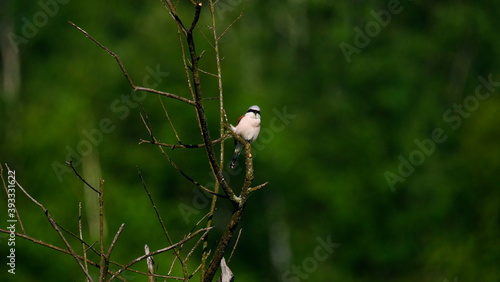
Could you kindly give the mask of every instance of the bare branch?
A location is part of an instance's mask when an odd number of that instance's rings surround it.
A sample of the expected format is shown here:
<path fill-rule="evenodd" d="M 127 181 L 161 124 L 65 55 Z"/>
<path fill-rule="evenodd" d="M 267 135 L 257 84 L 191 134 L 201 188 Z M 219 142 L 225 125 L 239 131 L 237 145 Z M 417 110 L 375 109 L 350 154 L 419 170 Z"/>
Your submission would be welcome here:
<path fill-rule="evenodd" d="M 163 221 L 159 211 L 146 184 L 144 179 L 139 169 L 137 167 L 138 174 L 141 181 L 150 201 L 153 208 L 156 214 L 158 220 L 166 237 L 168 241 L 172 246 L 173 242 L 169 234 Z M 172 269 L 174 264 L 177 259 L 180 261 L 182 269 L 186 269 L 184 262 L 181 257 L 180 252 L 177 248 L 174 248 L 174 251 L 175 257 L 172 264 Z M 171 270 L 167 273 L 170 274 Z M 186 276 L 187 274 L 188 273 L 183 274 Z"/>
<path fill-rule="evenodd" d="M 206 236 L 201 236 L 197 241 L 193 247 L 191 249 L 186 256 L 186 257 L 184 260 L 186 264 L 187 262 L 193 253 L 194 251 L 199 245 L 203 240 L 205 237 Z"/>
<path fill-rule="evenodd" d="M 198 266 L 191 274 L 189 277 L 191 279 L 195 274 L 196 276 L 196 273 L 202 269 L 204 265 L 204 261 L 202 261 Z M 210 250 L 207 252 L 207 256 L 210 255 L 211 251 Z M 208 240 L 207 239 L 208 234 L 207 236 L 205 236 L 204 240 Z"/>
<path fill-rule="evenodd" d="M 71 255 L 71 253 L 67 250 L 59 247 L 34 238 L 29 236 L 25 234 L 15 232 L 16 237 L 18 237 L 32 242 L 39 245 L 58 251 L 67 255 Z M 85 260 L 89 264 L 97 268 L 101 267 L 99 264 L 89 259 L 85 259 L 83 256 L 77 255 L 78 259 Z M 173 276 L 165 275 L 160 275 L 154 274 L 154 277 L 181 280 L 183 280 L 183 278 Z M 147 273 L 143 272 L 130 268 L 126 270 L 143 275 L 150 275 Z M 111 261 L 109 262 L 119 267 L 124 267 L 124 265 Z M 0 232 L 9 234 L 12 231 L 1 229 L 0 228 Z M 114 272 L 108 270 L 108 274 L 114 275 Z M 124 280 L 124 279 L 120 277 L 116 277 L 117 279 Z"/>
<path fill-rule="evenodd" d="M 238 202 L 237 198 L 232 189 L 230 188 L 223 175 L 217 160 L 214 149 L 212 145 L 212 141 L 208 127 L 208 123 L 203 104 L 202 90 L 201 89 L 199 69 L 198 62 L 199 58 L 196 53 L 195 45 L 192 31 L 195 27 L 198 20 L 201 9 L 201 3 L 198 3 L 195 8 L 195 17 L 191 26 L 186 35 L 191 63 L 191 72 L 193 81 L 193 85 L 192 89 L 194 90 L 193 98 L 196 105 L 195 107 L 197 115 L 200 132 L 204 140 L 205 148 L 212 172 L 217 181 L 231 201 L 235 204 Z"/>
<path fill-rule="evenodd" d="M 92 41 L 114 58 L 118 64 L 122 72 L 126 78 L 131 87 L 135 91 L 143 91 L 169 97 L 183 102 L 194 106 L 196 104 L 190 100 L 178 95 L 157 90 L 145 87 L 137 86 L 134 83 L 118 55 L 105 46 L 93 37 L 87 32 L 81 28 L 77 25 L 70 21 L 69 24 L 71 25 L 81 32 Z"/>
<path fill-rule="evenodd" d="M 264 183 L 259 185 L 251 188 L 249 189 L 249 193 L 251 193 L 261 189 L 265 187 L 270 183 L 266 182 Z"/>
<path fill-rule="evenodd" d="M 69 243 L 66 239 L 64 235 L 59 228 L 57 223 L 56 222 L 52 217 L 47 209 L 41 204 L 37 201 L 21 186 L 17 180 L 16 179 L 16 183 L 19 189 L 34 203 L 42 209 L 46 216 L 53 229 L 57 232 L 59 236 L 64 243 L 71 256 L 73 257 L 80 267 L 86 276 L 88 280 L 92 280 L 92 279 L 89 273 L 83 264 L 82 264 L 80 256 L 75 253 L 75 252 Z"/>
<path fill-rule="evenodd" d="M 218 78 L 218 75 L 216 74 L 211 73 L 207 71 L 200 69 L 199 70 L 200 72 L 214 77 Z M 221 99 L 218 97 L 215 97 L 211 98 L 204 98 L 204 100 L 215 99 Z"/>
<path fill-rule="evenodd" d="M 215 251 L 211 261 L 207 269 L 204 274 L 203 280 L 201 281 L 207 282 L 211 282 L 213 279 L 220 265 L 221 261 L 234 234 L 237 226 L 240 221 L 246 202 L 244 202 L 241 206 L 235 207 L 235 208 L 226 228 Z"/>
<path fill-rule="evenodd" d="M 166 0 L 164 3 L 162 0 L 160 0 L 164 6 L 180 28 L 185 35 L 187 31 L 183 24 L 181 20 L 176 13 L 176 9 L 172 2 L 170 0 Z M 195 4 L 192 0 L 190 1 L 194 4 Z"/>
<path fill-rule="evenodd" d="M 106 278 L 109 266 L 109 257 L 106 253 L 105 255 L 104 246 L 104 191 L 104 180 L 102 179 L 100 180 L 99 207 L 99 229 L 100 251 L 100 270 L 99 281 L 104 282 Z"/>
<path fill-rule="evenodd" d="M 178 144 L 171 144 L 163 143 L 156 141 L 152 141 L 141 139 L 140 140 L 139 144 L 147 143 L 148 144 L 156 145 L 164 147 L 167 147 L 172 149 L 181 148 L 191 149 L 202 148 L 206 146 L 205 144 L 182 144 L 184 143 Z M 228 138 L 229 135 L 225 135 L 211 142 L 212 146 L 213 145 L 221 142 Z"/>
<path fill-rule="evenodd" d="M 189 236 L 188 236 L 184 239 L 174 244 L 169 246 L 152 252 L 146 255 L 143 255 L 133 260 L 118 270 L 109 280 L 110 282 L 124 271 L 128 269 L 133 265 L 151 256 L 153 256 L 161 253 L 166 252 L 184 244 L 185 243 L 198 235 L 198 234 L 203 233 L 202 237 L 203 236 L 204 236 L 212 229 L 210 228 L 204 228 L 198 230 Z"/>
<path fill-rule="evenodd" d="M 118 239 L 120 235 L 123 230 L 125 224 L 123 223 L 122 223 L 114 237 L 112 243 L 111 243 L 107 253 L 106 256 L 109 258 L 111 255 L 111 253 L 116 244 Z"/>
<path fill-rule="evenodd" d="M 202 185 L 202 184 L 198 182 L 185 173 L 182 169 L 180 169 L 177 165 L 165 152 L 161 146 L 158 146 L 165 157 L 176 170 L 184 177 L 189 181 L 195 185 L 199 188 L 206 192 L 216 196 L 224 198 L 228 198 L 228 196 L 223 195 L 216 193 Z"/>
<path fill-rule="evenodd" d="M 146 111 L 145 110 L 141 102 L 141 109 L 142 113 L 140 113 L 140 116 L 145 126 L 149 133 L 151 138 L 151 142 L 156 142 L 156 140 L 154 136 L 153 129 Z M 144 117 L 143 115 L 144 113 Z"/>
<path fill-rule="evenodd" d="M 158 219 L 161 226 L 167 239 L 170 244 L 173 244 L 173 241 L 172 241 L 164 223 L 162 219 L 159 211 L 156 205 L 148 188 L 142 175 L 142 174 L 138 168 L 137 167 L 137 172 L 140 179 L 142 183 L 144 189 L 147 194 L 149 199 Z"/>
<path fill-rule="evenodd" d="M 242 229 L 241 228 L 239 232 L 238 233 L 238 237 L 237 235 L 236 241 L 231 252 L 230 256 L 228 260 L 228 264 L 230 262 L 234 253 L 234 250 L 235 252 L 237 246 L 242 233 Z"/>
<path fill-rule="evenodd" d="M 71 167 L 77 177 L 85 184 L 91 189 L 97 193 L 100 194 L 100 192 L 91 185 L 81 176 L 73 165 L 72 160 L 71 158 L 70 160 L 66 162 L 67 165 Z"/>
<path fill-rule="evenodd" d="M 83 254 L 83 261 L 85 269 L 88 271 L 87 256 L 87 250 L 86 245 L 83 238 L 82 219 L 82 205 L 80 201 L 79 203 L 78 223 L 79 233 L 79 238 L 81 242 Z M 90 282 L 92 281 L 87 278 L 87 281 Z"/>
<path fill-rule="evenodd" d="M 209 45 L 215 50 L 216 50 L 216 48 L 214 44 L 212 44 L 212 43 L 206 36 L 200 28 L 199 30 L 200 34 L 201 34 Z M 208 29 L 214 30 L 214 28 L 210 26 L 207 26 Z"/>
<path fill-rule="evenodd" d="M 158 98 L 161 104 L 164 111 L 165 115 L 171 126 L 172 130 L 173 130 L 179 144 L 181 144 L 181 141 L 177 132 L 171 120 L 165 107 L 161 98 L 159 96 Z"/>
<path fill-rule="evenodd" d="M 210 45 L 214 49 L 217 69 L 217 75 L 216 75 L 218 83 L 219 97 L 220 123 L 220 134 L 221 138 L 228 135 L 225 133 L 224 122 L 224 115 L 225 117 L 222 81 L 221 61 L 219 49 L 219 45 L 216 27 L 215 14 L 215 2 L 209 0 L 209 8 L 211 16 L 212 25 L 209 28 L 212 32 L 214 43 L 212 44 L 201 30 L 199 31 L 205 39 Z M 201 263 L 202 273 L 202 279 L 205 274 L 205 265 L 208 258 L 212 250 L 208 250 L 208 236 L 207 236 L 203 245 L 202 252 L 202 259 Z M 207 227 L 212 226 L 213 216 L 215 212 L 216 208 L 217 201 L 217 197 L 212 197 L 210 208 L 209 217 L 207 221 Z M 224 145 L 225 138 L 221 141 L 220 152 L 220 161 L 219 166 L 222 167 L 224 166 L 224 152 L 225 154 Z M 214 188 L 215 193 L 219 191 L 220 184 L 217 182 Z"/>
<path fill-rule="evenodd" d="M 195 3 L 193 1 L 193 4 L 195 4 L 195 13 L 194 18 L 191 25 L 190 29 L 188 30 L 188 34 L 192 33 L 192 32 L 196 26 L 198 22 L 199 21 L 202 4 L 201 2 Z"/>
<path fill-rule="evenodd" d="M 244 13 L 244 11 L 246 7 L 246 3 L 245 3 L 240 13 L 236 19 L 229 25 L 226 28 L 221 34 L 220 36 L 216 38 L 217 43 L 228 31 L 236 22 L 240 20 Z"/>

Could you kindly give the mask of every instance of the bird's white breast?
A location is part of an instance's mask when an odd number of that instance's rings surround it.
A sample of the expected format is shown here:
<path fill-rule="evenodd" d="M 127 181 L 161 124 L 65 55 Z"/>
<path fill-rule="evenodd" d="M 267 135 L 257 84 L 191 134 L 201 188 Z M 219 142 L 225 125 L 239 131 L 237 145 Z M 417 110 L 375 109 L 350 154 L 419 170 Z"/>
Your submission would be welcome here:
<path fill-rule="evenodd" d="M 254 114 L 250 115 L 246 115 L 243 117 L 235 128 L 234 132 L 240 136 L 244 139 L 250 142 L 251 142 L 255 141 L 260 131 L 260 117 Z"/>

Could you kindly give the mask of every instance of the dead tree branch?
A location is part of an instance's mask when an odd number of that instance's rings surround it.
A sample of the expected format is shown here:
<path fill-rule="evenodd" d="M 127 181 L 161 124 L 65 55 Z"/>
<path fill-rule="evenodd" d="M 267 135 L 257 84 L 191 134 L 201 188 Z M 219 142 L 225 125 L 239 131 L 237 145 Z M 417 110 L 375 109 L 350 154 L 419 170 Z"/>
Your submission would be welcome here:
<path fill-rule="evenodd" d="M 56 222 L 52 217 L 49 212 L 42 204 L 37 201 L 21 186 L 17 180 L 16 181 L 17 187 L 34 203 L 43 211 L 47 219 L 51 225 L 52 227 L 57 233 L 63 242 L 69 252 L 69 253 L 75 260 L 80 267 L 83 273 L 86 275 L 87 279 L 92 280 L 92 279 L 89 273 L 85 267 L 82 263 L 82 259 L 76 253 L 59 228 L 57 223 Z"/>
<path fill-rule="evenodd" d="M 87 32 L 77 25 L 70 21 L 69 23 L 79 31 L 81 32 L 87 37 L 104 50 L 115 59 L 124 75 L 131 87 L 135 91 L 142 91 L 160 95 L 169 97 L 191 105 L 195 107 L 195 103 L 193 101 L 178 95 L 149 88 L 146 87 L 136 86 L 126 69 L 119 56 L 97 40 L 93 37 Z"/>

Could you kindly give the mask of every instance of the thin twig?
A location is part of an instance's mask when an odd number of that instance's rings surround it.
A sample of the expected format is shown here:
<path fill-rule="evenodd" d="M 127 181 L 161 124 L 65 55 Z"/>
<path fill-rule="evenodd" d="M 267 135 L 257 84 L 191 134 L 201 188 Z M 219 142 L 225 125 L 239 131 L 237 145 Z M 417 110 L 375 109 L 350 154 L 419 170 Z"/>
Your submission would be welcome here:
<path fill-rule="evenodd" d="M 238 237 L 237 235 L 236 241 L 231 252 L 230 256 L 228 260 L 228 264 L 229 264 L 235 251 L 237 246 L 242 233 L 242 229 L 241 228 L 239 232 L 238 233 Z"/>
<path fill-rule="evenodd" d="M 91 185 L 81 176 L 73 165 L 72 159 L 71 159 L 65 163 L 67 164 L 67 165 L 72 168 L 72 169 L 77 177 L 85 184 L 91 189 L 97 193 L 100 194 L 100 192 Z"/>
<path fill-rule="evenodd" d="M 150 201 L 153 208 L 155 212 L 157 218 L 168 241 L 172 246 L 173 242 L 166 227 L 159 211 L 146 184 L 144 179 L 139 169 L 137 167 L 138 174 L 141 181 Z M 179 260 L 183 269 L 186 268 L 183 263 L 183 261 L 181 257 L 180 252 L 177 248 L 174 248 L 174 251 L 175 257 L 173 262 L 174 264 L 176 259 L 180 259 Z M 169 273 L 167 274 L 170 274 L 170 270 Z M 173 268 L 173 263 L 172 265 Z"/>
<path fill-rule="evenodd" d="M 162 147 L 159 147 L 165 157 L 176 170 L 189 181 L 199 188 L 208 193 L 216 196 L 224 198 L 228 198 L 228 196 L 219 194 L 207 188 L 200 183 L 195 180 L 188 175 L 181 169 L 177 166 L 177 165 L 165 152 Z"/>
<path fill-rule="evenodd" d="M 251 188 L 249 189 L 249 193 L 251 193 L 261 189 L 265 187 L 269 184 L 269 182 L 265 182 L 265 183 L 259 185 Z"/>
<path fill-rule="evenodd" d="M 178 257 L 176 255 L 172 261 L 169 271 L 168 271 L 167 275 L 170 275 L 173 270 L 173 268 L 175 264 L 175 261 L 176 263 Z"/>
<path fill-rule="evenodd" d="M 76 28 L 77 30 L 81 32 L 92 41 L 114 58 L 118 64 L 121 70 L 128 82 L 131 87 L 134 91 L 143 91 L 169 97 L 183 102 L 194 106 L 196 104 L 191 100 L 190 100 L 178 95 L 157 90 L 145 87 L 137 86 L 135 84 L 131 78 L 121 60 L 118 55 L 105 46 L 87 32 L 77 25 L 70 21 L 69 24 Z"/>
<path fill-rule="evenodd" d="M 115 235 L 106 255 L 109 259 L 112 251 L 115 246 L 120 235 L 123 230 L 125 224 L 123 223 L 122 223 Z"/>
<path fill-rule="evenodd" d="M 51 244 L 34 238 L 22 233 L 14 232 L 17 238 L 18 237 L 32 242 L 39 245 L 49 248 L 68 255 L 71 255 L 71 252 L 67 250 L 57 246 Z M 98 268 L 99 264 L 91 260 L 87 259 L 86 260 L 83 256 L 77 255 L 78 258 L 83 260 L 85 259 L 87 263 Z M 11 231 L 9 230 L 0 229 L 0 232 L 5 233 L 11 233 Z"/>
<path fill-rule="evenodd" d="M 200 263 L 196 269 L 190 274 L 189 279 L 190 279 L 195 275 L 196 275 L 197 272 L 201 269 L 202 269 L 203 263 Z"/>
<path fill-rule="evenodd" d="M 86 246 L 83 237 L 82 218 L 82 206 L 81 202 L 79 202 L 78 217 L 79 238 L 80 239 L 83 253 L 83 261 L 85 269 L 88 271 L 87 254 Z M 87 281 L 90 282 L 92 281 L 87 278 Z"/>
<path fill-rule="evenodd" d="M 206 41 L 212 48 L 213 49 L 215 50 L 216 49 L 214 45 L 206 36 L 203 32 L 202 29 L 199 28 L 199 31 L 202 36 L 203 36 Z M 214 28 L 210 26 L 207 26 L 208 29 L 214 30 Z M 210 9 L 212 8 L 211 6 Z"/>
<path fill-rule="evenodd" d="M 170 236 L 163 221 L 160 213 L 153 199 L 151 194 L 139 169 L 140 168 L 137 168 L 137 172 L 140 179 L 142 183 L 144 189 L 149 199 L 154 210 L 158 220 L 167 239 L 170 244 L 173 244 L 173 241 L 172 241 Z"/>
<path fill-rule="evenodd" d="M 84 244 L 84 247 L 87 246 L 90 248 L 85 249 L 88 251 L 88 250 L 92 250 L 95 254 L 100 255 L 100 253 L 96 250 L 95 249 L 90 247 L 91 246 L 77 235 L 67 229 L 58 223 L 56 223 L 59 228 L 63 231 L 67 233 L 73 237 L 74 238 L 80 241 L 80 243 Z M 93 245 L 97 243 L 96 241 Z"/>
<path fill-rule="evenodd" d="M 209 216 L 209 213 L 206 214 L 196 223 L 188 234 L 189 235 L 193 232 L 198 225 L 200 225 L 203 220 Z"/>
<path fill-rule="evenodd" d="M 199 71 L 202 73 L 218 78 L 218 75 L 216 74 L 211 73 L 207 71 L 200 69 Z M 211 98 L 204 98 L 204 100 L 215 99 L 219 99 L 219 97 L 215 97 Z"/>
<path fill-rule="evenodd" d="M 189 236 L 188 236 L 184 239 L 174 244 L 164 248 L 151 252 L 147 255 L 143 255 L 133 260 L 125 265 L 116 272 L 109 280 L 110 282 L 124 271 L 128 269 L 133 265 L 149 257 L 149 256 L 153 256 L 173 249 L 185 243 L 198 235 L 198 234 L 203 233 L 202 237 L 203 236 L 204 236 L 209 232 L 211 228 L 204 228 L 198 230 Z"/>
<path fill-rule="evenodd" d="M 161 146 L 159 146 L 160 149 L 164 155 L 174 168 L 183 176 L 198 187 L 207 192 L 213 195 L 216 195 L 222 197 L 226 197 L 226 196 L 215 193 L 198 182 L 196 181 L 179 168 L 177 165 L 165 152 Z M 145 118 L 141 115 L 142 120 L 149 132 L 151 136 L 152 140 L 151 142 L 156 142 L 148 116 L 144 109 L 142 109 L 145 115 Z"/>
<path fill-rule="evenodd" d="M 64 254 L 71 255 L 71 253 L 67 250 L 51 244 L 45 242 L 34 238 L 22 233 L 15 232 L 16 237 L 24 239 L 34 243 L 54 250 L 60 252 Z M 166 275 L 161 275 L 155 274 L 154 276 L 158 278 L 166 278 L 170 279 L 183 280 L 183 278 L 179 277 L 172 276 Z M 129 268 L 126 270 L 145 276 L 149 275 L 148 273 Z M 99 264 L 89 259 L 85 259 L 87 263 L 99 269 L 100 265 Z M 124 265 L 111 261 L 110 263 L 119 267 L 124 267 Z M 0 232 L 9 234 L 12 231 L 1 229 L 0 228 Z M 77 255 L 78 259 L 84 260 L 85 258 L 83 256 Z M 114 275 L 115 273 L 109 270 L 108 271 L 109 274 Z M 124 279 L 120 277 L 116 277 L 117 279 L 124 280 Z"/>
<path fill-rule="evenodd" d="M 153 129 L 146 111 L 145 110 L 141 102 L 141 111 L 140 116 L 149 133 L 151 138 L 151 142 L 156 142 L 156 140 L 154 136 Z M 144 117 L 143 115 L 144 113 Z"/>
<path fill-rule="evenodd" d="M 201 236 L 194 245 L 191 249 L 186 256 L 184 260 L 186 264 L 187 262 L 195 250 L 199 245 L 204 240 L 205 236 Z"/>
<path fill-rule="evenodd" d="M 100 251 L 100 270 L 99 281 L 104 282 L 106 278 L 109 265 L 109 256 L 105 253 L 104 248 L 104 180 L 100 178 L 99 209 L 99 229 Z"/>
<path fill-rule="evenodd" d="M 5 188 L 6 195 L 10 200 L 9 194 L 12 194 L 8 192 L 8 186 L 9 186 L 13 184 L 9 183 L 9 185 L 6 184 L 3 174 L 3 167 L 0 163 L 0 177 L 1 177 L 4 188 Z M 17 221 L 21 227 L 22 233 L 26 234 L 26 232 L 22 223 L 21 218 L 16 205 L 14 205 L 13 208 L 15 210 L 16 218 L 17 216 Z M 7 168 L 8 172 L 14 172 L 14 174 L 13 178 L 9 175 L 12 180 L 15 180 L 15 172 L 10 169 L 7 164 L 5 164 L 6 168 Z M 12 186 L 14 186 L 15 189 L 15 185 Z"/>
<path fill-rule="evenodd" d="M 238 16 L 231 24 L 227 26 L 225 30 L 221 33 L 219 37 L 217 38 L 216 39 L 217 43 L 221 38 L 223 38 L 230 28 L 239 20 L 240 20 L 244 13 L 244 11 L 246 7 L 246 2 L 245 2 L 243 7 Z"/>
<path fill-rule="evenodd" d="M 170 124 L 172 129 L 173 130 L 179 144 L 183 144 L 182 143 L 178 134 L 173 124 L 173 123 L 170 118 L 162 100 L 161 97 L 158 97 L 158 98 L 163 109 L 166 117 Z"/>
<path fill-rule="evenodd" d="M 21 186 L 17 180 L 16 179 L 16 183 L 19 189 L 34 203 L 42 209 L 53 229 L 56 231 L 68 250 L 70 254 L 75 260 L 78 264 L 86 276 L 88 280 L 92 280 L 92 279 L 89 273 L 83 264 L 82 264 L 80 256 L 76 254 L 72 247 L 66 239 L 64 235 L 58 227 L 58 225 L 54 219 L 52 217 L 49 212 L 42 204 L 37 201 Z"/>
<path fill-rule="evenodd" d="M 184 143 L 178 144 L 172 144 L 162 143 L 155 140 L 155 141 L 140 139 L 139 143 L 137 144 L 143 144 L 143 143 L 161 146 L 163 147 L 167 147 L 172 149 L 181 148 L 191 149 L 202 148 L 206 146 L 205 144 L 182 144 Z M 229 135 L 223 135 L 223 136 L 211 142 L 212 145 L 219 143 L 220 143 L 229 137 Z"/>
<path fill-rule="evenodd" d="M 176 11 L 175 4 L 174 6 L 170 0 L 166 0 L 164 3 L 162 0 L 160 0 L 169 13 L 176 22 L 183 32 L 184 34 L 186 33 L 186 29 L 183 24 L 180 18 L 177 16 Z M 166 4 L 168 5 L 165 5 Z"/>

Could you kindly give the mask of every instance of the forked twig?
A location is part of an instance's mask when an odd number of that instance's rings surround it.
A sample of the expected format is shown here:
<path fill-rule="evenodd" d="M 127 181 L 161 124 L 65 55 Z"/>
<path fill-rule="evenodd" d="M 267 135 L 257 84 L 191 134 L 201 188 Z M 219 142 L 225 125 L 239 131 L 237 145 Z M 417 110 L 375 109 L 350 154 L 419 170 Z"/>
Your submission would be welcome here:
<path fill-rule="evenodd" d="M 160 144 L 158 147 L 169 162 L 179 173 L 192 183 L 201 189 L 213 195 L 214 195 L 227 198 L 227 196 L 221 195 L 212 191 L 204 186 L 200 183 L 195 180 L 188 175 L 181 169 L 177 166 L 177 165 L 166 153 L 161 146 Z M 143 121 L 143 122 L 151 136 L 152 140 L 152 144 L 156 144 L 156 139 L 153 134 L 152 127 L 146 112 L 145 112 L 143 108 L 144 116 L 141 113 L 141 117 Z"/>
<path fill-rule="evenodd" d="M 216 41 L 218 41 L 225 36 L 225 35 L 228 31 L 236 22 L 240 20 L 244 13 L 246 6 L 246 2 L 245 2 L 243 7 L 238 16 L 232 23 L 227 26 L 225 30 L 221 33 L 219 37 L 216 37 Z"/>
<path fill-rule="evenodd" d="M 34 203 L 41 208 L 52 227 L 58 234 L 61 239 L 65 245 L 70 254 L 75 260 L 78 264 L 86 276 L 88 280 L 92 280 L 92 279 L 89 273 L 81 261 L 81 257 L 78 255 L 76 253 L 59 228 L 57 223 L 56 222 L 52 217 L 49 212 L 42 204 L 37 201 L 21 186 L 17 180 L 16 179 L 16 183 L 19 189 Z"/>
<path fill-rule="evenodd" d="M 204 229 L 200 229 L 188 236 L 182 240 L 174 244 L 164 248 L 151 252 L 147 255 L 143 255 L 133 260 L 125 265 L 116 272 L 109 280 L 110 282 L 124 271 L 127 270 L 133 265 L 151 256 L 153 256 L 161 253 L 166 252 L 184 244 L 185 243 L 195 237 L 201 233 L 203 233 L 204 237 L 211 229 L 212 228 L 202 228 Z"/>
<path fill-rule="evenodd" d="M 34 238 L 22 233 L 15 232 L 15 236 L 29 241 L 42 246 L 49 248 L 67 255 L 71 255 L 71 252 L 67 250 L 51 244 L 45 242 Z M 77 257 L 82 260 L 86 260 L 87 263 L 97 268 L 101 267 L 99 264 L 89 259 L 85 259 L 84 257 L 77 254 Z M 167 275 L 162 275 L 154 274 L 154 277 L 160 278 L 164 278 L 180 280 L 184 280 L 184 278 Z M 149 275 L 148 273 L 129 268 L 126 270 L 145 276 Z M 110 263 L 119 267 L 124 267 L 124 265 L 111 261 Z M 0 232 L 9 234 L 11 231 L 3 229 L 0 229 Z M 109 270 L 108 271 L 109 274 L 114 275 L 115 273 Z M 115 278 L 121 280 L 125 280 L 119 276 Z M 91 245 L 86 251 L 93 249 Z M 93 250 L 97 253 L 99 252 Z"/>
<path fill-rule="evenodd" d="M 160 95 L 169 97 L 183 102 L 194 106 L 196 105 L 194 101 L 188 99 L 178 95 L 149 88 L 146 87 L 136 86 L 127 71 L 119 56 L 101 43 L 87 32 L 77 25 L 70 21 L 69 24 L 76 28 L 76 29 L 82 33 L 101 48 L 104 50 L 115 59 L 131 87 L 135 91 L 143 91 Z"/>

